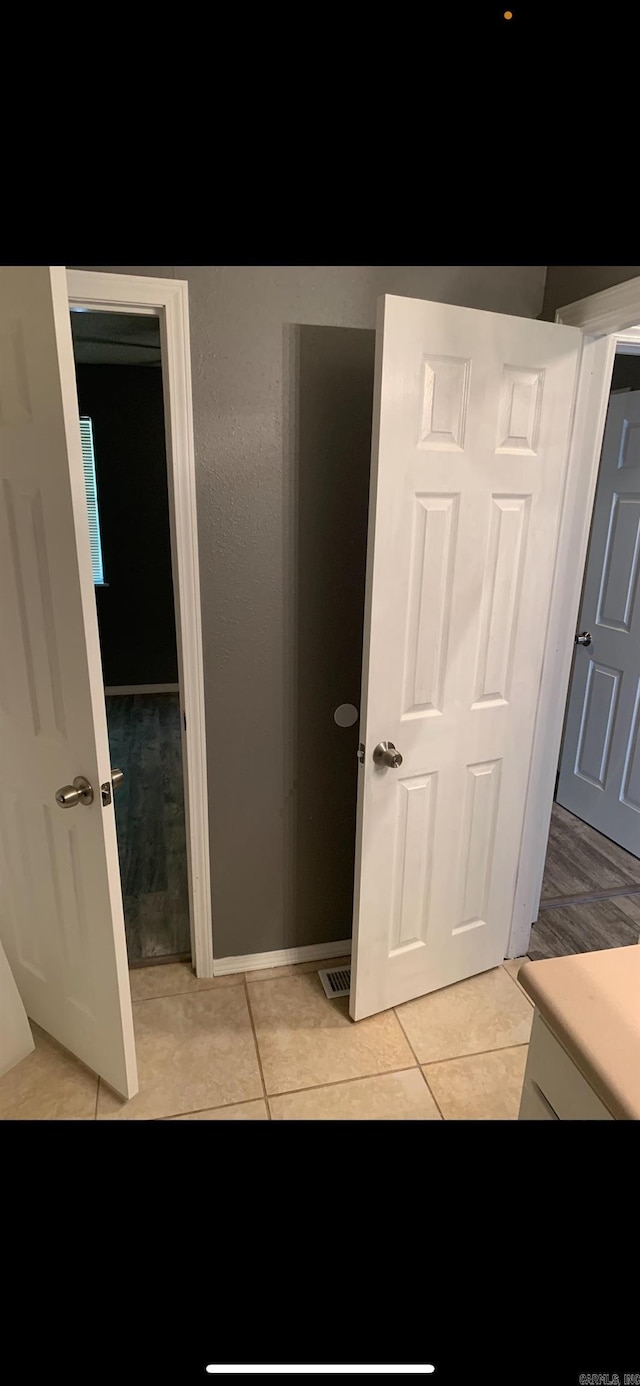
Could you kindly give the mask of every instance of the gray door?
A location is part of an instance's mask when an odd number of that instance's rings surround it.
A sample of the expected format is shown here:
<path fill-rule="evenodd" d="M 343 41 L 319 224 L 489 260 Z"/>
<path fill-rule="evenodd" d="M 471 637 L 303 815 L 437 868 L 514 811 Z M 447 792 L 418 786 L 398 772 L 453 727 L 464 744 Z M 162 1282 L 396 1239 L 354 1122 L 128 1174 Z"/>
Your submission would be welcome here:
<path fill-rule="evenodd" d="M 609 405 L 578 631 L 591 633 L 591 644 L 576 646 L 561 761 L 557 799 L 560 804 L 629 851 L 640 857 L 640 601 L 638 597 L 640 558 L 640 390 L 612 395 Z"/>

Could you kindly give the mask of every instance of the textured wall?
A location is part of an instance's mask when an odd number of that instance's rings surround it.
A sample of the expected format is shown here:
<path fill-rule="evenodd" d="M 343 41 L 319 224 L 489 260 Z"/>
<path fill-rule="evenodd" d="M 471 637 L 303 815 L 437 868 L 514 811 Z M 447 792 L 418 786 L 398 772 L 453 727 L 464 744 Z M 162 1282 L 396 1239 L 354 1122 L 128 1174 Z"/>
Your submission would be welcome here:
<path fill-rule="evenodd" d="M 350 937 L 352 921 L 359 726 L 338 727 L 333 714 L 340 703 L 359 707 L 360 697 L 375 342 L 374 330 L 307 326 L 294 329 L 297 351 L 295 480 L 296 484 L 292 587 L 294 612 L 291 648 L 292 695 L 289 746 L 294 755 L 286 779 L 297 786 L 289 801 L 285 824 L 290 864 L 284 873 L 293 890 L 292 912 L 299 944 Z"/>
<path fill-rule="evenodd" d="M 542 317 L 553 322 L 557 309 L 579 299 L 640 275 L 640 266 L 548 266 Z"/>
<path fill-rule="evenodd" d="M 105 583 L 96 593 L 104 681 L 107 686 L 177 682 L 178 676 L 170 538 L 162 380 L 160 369 L 126 365 L 80 365 L 76 369 L 80 411 L 92 417 Z"/>
<path fill-rule="evenodd" d="M 296 725 L 296 536 L 299 469 L 299 326 L 374 329 L 377 296 L 389 292 L 536 318 L 541 311 L 546 267 L 450 266 L 214 266 L 112 267 L 115 272 L 159 274 L 189 281 L 209 775 L 214 948 L 217 957 L 278 949 L 312 941 L 308 919 L 300 917 L 300 890 L 292 860 L 297 812 L 295 774 L 300 729 Z M 349 379 L 359 408 L 363 387 L 360 363 L 349 368 L 345 351 L 341 408 L 348 412 Z M 314 942 L 344 936 L 343 921 L 328 916 L 313 921 Z M 341 498 L 329 467 L 331 498 L 338 516 Z M 322 448 L 318 437 L 315 446 L 322 488 Z"/>

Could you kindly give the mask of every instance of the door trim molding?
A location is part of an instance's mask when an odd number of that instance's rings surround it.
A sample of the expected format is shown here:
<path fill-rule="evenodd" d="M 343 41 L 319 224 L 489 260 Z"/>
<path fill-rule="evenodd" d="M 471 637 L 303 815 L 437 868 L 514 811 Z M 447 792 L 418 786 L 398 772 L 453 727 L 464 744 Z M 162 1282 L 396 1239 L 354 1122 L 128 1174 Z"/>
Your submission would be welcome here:
<path fill-rule="evenodd" d="M 266 969 L 312 961 L 351 956 L 352 940 L 350 938 L 342 941 L 296 947 L 270 952 L 259 953 L 214 959 L 213 964 L 213 976 L 219 976 L 262 969 Z"/>
<path fill-rule="evenodd" d="M 510 959 L 527 953 L 532 926 L 538 917 L 556 774 L 559 759 L 587 552 L 615 354 L 618 343 L 638 343 L 638 333 L 633 330 L 640 322 L 640 276 L 561 308 L 556 312 L 556 322 L 581 328 L 584 336 L 578 380 L 564 498 L 561 513 L 551 605 L 549 615 L 511 925 L 506 955 Z"/>
<path fill-rule="evenodd" d="M 212 925 L 209 844 L 209 828 L 203 662 L 199 570 L 188 301 L 187 281 L 67 269 L 69 304 L 101 311 L 135 313 L 156 316 L 160 319 L 171 538 L 181 711 L 186 823 L 192 957 L 197 977 L 212 976 Z"/>
<path fill-rule="evenodd" d="M 640 277 L 636 277 L 562 307 L 556 312 L 555 321 L 565 325 L 580 327 L 584 332 L 596 337 L 612 333 L 616 334 L 624 332 L 628 328 L 636 328 L 640 322 Z"/>

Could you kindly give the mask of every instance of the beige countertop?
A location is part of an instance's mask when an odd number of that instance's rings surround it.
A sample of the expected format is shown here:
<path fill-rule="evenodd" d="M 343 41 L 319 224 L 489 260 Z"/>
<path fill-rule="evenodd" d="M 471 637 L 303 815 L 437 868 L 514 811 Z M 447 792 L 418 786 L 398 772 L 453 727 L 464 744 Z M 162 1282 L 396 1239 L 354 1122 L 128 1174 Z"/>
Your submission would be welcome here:
<path fill-rule="evenodd" d="M 640 944 L 522 964 L 517 980 L 532 1000 L 551 1029 L 602 1101 L 616 1119 L 640 1120 Z"/>

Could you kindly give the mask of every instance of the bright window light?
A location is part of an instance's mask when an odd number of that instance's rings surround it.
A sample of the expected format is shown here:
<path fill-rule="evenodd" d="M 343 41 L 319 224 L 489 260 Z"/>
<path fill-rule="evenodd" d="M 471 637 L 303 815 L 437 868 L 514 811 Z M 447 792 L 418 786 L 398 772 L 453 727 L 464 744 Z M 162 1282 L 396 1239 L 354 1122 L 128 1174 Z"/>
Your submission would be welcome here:
<path fill-rule="evenodd" d="M 104 580 L 100 525 L 98 509 L 94 451 L 92 421 L 88 416 L 81 416 L 80 426 L 89 530 L 92 565 L 94 585 L 104 585 Z"/>

